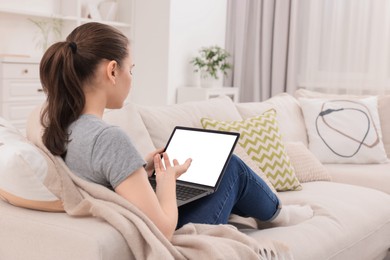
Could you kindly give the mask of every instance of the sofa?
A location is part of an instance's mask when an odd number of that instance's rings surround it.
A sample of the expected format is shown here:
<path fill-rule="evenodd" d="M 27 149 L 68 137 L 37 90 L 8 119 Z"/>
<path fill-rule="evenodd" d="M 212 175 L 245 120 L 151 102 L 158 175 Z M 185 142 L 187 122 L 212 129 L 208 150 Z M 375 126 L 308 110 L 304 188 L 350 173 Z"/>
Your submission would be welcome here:
<path fill-rule="evenodd" d="M 293 258 L 298 260 L 327 259 L 359 259 L 363 260 L 390 259 L 390 174 L 389 151 L 390 134 L 385 115 L 390 111 L 387 105 L 387 95 L 378 100 L 376 124 L 379 119 L 381 130 L 379 137 L 381 146 L 378 153 L 384 152 L 386 158 L 379 162 L 363 161 L 364 163 L 327 162 L 328 158 L 319 158 L 314 147 L 310 146 L 310 137 L 302 104 L 303 100 L 335 99 L 339 97 L 299 89 L 294 96 L 286 93 L 277 95 L 263 102 L 235 103 L 228 97 L 220 97 L 204 101 L 154 107 L 128 103 L 121 110 L 110 110 L 105 113 L 104 120 L 120 127 L 127 132 L 138 150 L 144 155 L 157 148 L 164 146 L 174 126 L 206 127 L 202 118 L 226 124 L 248 120 L 272 110 L 276 116 L 275 128 L 283 156 L 291 170 L 288 177 L 298 181 L 292 186 L 288 180 L 276 191 L 283 204 L 309 205 L 315 213 L 313 217 L 297 224 L 279 226 L 260 222 L 253 219 L 232 216 L 231 223 L 244 233 L 257 240 L 268 239 L 279 241 L 287 246 Z M 116 229 L 101 219 L 91 217 L 77 218 L 60 211 L 31 210 L 22 204 L 15 203 L 4 193 L 0 193 L 0 230 L 0 259 L 133 259 L 134 255 L 128 248 L 124 239 Z M 28 128 L 35 128 L 38 121 L 40 108 L 38 107 L 29 118 Z M 254 167 L 259 165 L 249 156 L 244 160 Z M 275 179 L 268 179 L 267 184 L 273 187 Z M 260 172 L 262 178 L 273 177 Z M 340 99 L 352 98 L 361 99 L 366 97 L 344 97 Z M 0 130 L 0 155 L 2 139 Z M 0 191 L 7 189 L 0 184 Z"/>

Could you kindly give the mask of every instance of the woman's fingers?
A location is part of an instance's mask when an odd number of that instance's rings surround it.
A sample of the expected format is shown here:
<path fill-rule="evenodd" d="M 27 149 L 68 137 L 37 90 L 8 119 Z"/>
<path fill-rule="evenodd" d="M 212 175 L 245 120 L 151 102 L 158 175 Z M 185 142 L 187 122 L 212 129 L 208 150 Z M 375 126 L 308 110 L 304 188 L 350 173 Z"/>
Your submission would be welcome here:
<path fill-rule="evenodd" d="M 171 163 L 170 163 L 168 154 L 167 153 L 163 153 L 163 157 L 165 166 L 165 170 L 166 169 L 171 167 Z"/>
<path fill-rule="evenodd" d="M 191 164 L 192 160 L 191 158 L 188 159 L 181 165 L 180 166 L 176 160 L 177 163 L 176 168 L 177 166 L 176 178 L 180 177 L 183 174 L 187 171 Z"/>
<path fill-rule="evenodd" d="M 187 166 L 187 170 L 188 169 L 192 162 L 192 158 L 188 158 L 185 162 L 184 164 Z"/>
<path fill-rule="evenodd" d="M 160 172 L 162 167 L 161 158 L 160 160 L 160 155 L 158 154 L 157 153 L 154 157 L 154 164 L 155 170 L 156 172 Z"/>
<path fill-rule="evenodd" d="M 173 159 L 173 166 L 171 165 L 168 154 L 163 152 L 163 156 L 164 164 L 163 163 L 160 155 L 155 155 L 154 159 L 155 171 L 159 173 L 164 172 L 170 168 L 174 168 L 174 172 L 176 173 L 176 178 L 180 176 L 187 171 L 191 164 L 192 160 L 191 158 L 187 159 L 183 164 L 179 164 L 178 160 L 177 159 Z"/>
<path fill-rule="evenodd" d="M 173 159 L 173 165 L 175 166 L 179 165 L 179 161 L 178 163 L 177 159 Z"/>

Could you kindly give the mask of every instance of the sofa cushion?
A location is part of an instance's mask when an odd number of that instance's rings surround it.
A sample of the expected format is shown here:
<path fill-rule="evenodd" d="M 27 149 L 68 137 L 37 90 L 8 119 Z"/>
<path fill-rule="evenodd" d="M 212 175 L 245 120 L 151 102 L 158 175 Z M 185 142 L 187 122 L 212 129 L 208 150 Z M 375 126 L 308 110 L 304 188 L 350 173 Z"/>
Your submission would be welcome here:
<path fill-rule="evenodd" d="M 190 102 L 176 105 L 156 106 L 137 106 L 140 114 L 156 148 L 161 148 L 165 146 L 168 139 L 175 126 L 184 126 L 201 128 L 200 118 L 205 117 L 214 118 L 220 120 L 240 120 L 241 118 L 232 100 L 228 97 L 223 97 L 213 98 L 208 100 L 196 102 Z"/>
<path fill-rule="evenodd" d="M 84 260 L 88 259 L 101 260 L 126 260 L 135 259 L 126 242 L 122 235 L 112 226 L 105 221 L 95 217 L 72 217 L 65 213 L 59 213 L 45 212 L 15 207 L 0 200 L 0 208 L 1 212 L 0 219 L 1 232 L 0 239 L 0 245 L 1 259 L 18 259 L 41 260 L 53 259 L 60 260 Z"/>
<path fill-rule="evenodd" d="M 259 230 L 251 229 L 243 231 L 252 237 L 260 239 L 265 238 L 281 241 L 288 245 L 291 249 L 295 259 L 303 260 L 320 259 L 383 259 L 390 248 L 390 195 L 376 190 L 352 185 L 330 182 L 310 182 L 302 184 L 302 191 L 278 193 L 279 197 L 284 205 L 295 204 L 308 205 L 314 210 L 314 216 L 310 219 L 296 225 L 268 228 Z"/>
<path fill-rule="evenodd" d="M 299 182 L 295 175 L 294 170 L 286 153 L 284 145 L 281 139 L 278 124 L 276 118 L 276 111 L 272 109 L 256 117 L 238 121 L 223 121 L 207 118 L 202 118 L 201 122 L 204 128 L 218 130 L 239 132 L 240 134 L 239 145 L 243 147 L 249 156 L 255 161 L 257 165 L 265 174 L 277 191 L 295 190 L 299 190 L 301 187 Z"/>
<path fill-rule="evenodd" d="M 390 111 L 390 95 L 378 95 L 378 110 L 380 122 L 383 141 L 386 152 L 389 159 L 390 157 L 390 118 L 388 115 L 388 111 Z M 364 95 L 347 95 L 322 93 L 320 92 L 303 89 L 299 89 L 293 94 L 297 98 L 303 97 L 306 98 L 337 98 L 341 99 L 348 98 L 354 98 L 358 99 L 368 97 Z"/>
<path fill-rule="evenodd" d="M 281 93 L 263 102 L 259 102 L 237 103 L 236 106 L 243 119 L 253 117 L 261 114 L 270 109 L 275 109 L 277 113 L 277 119 L 279 124 L 282 137 L 284 141 L 296 141 L 301 142 L 307 146 L 308 142 L 307 137 L 304 119 L 299 103 L 294 97 L 286 93 Z"/>
<path fill-rule="evenodd" d="M 379 190 L 384 192 L 390 194 L 390 163 L 383 164 L 324 164 L 332 178 L 332 181 L 343 183 L 347 183 L 355 185 L 367 187 Z"/>
<path fill-rule="evenodd" d="M 363 99 L 331 99 L 321 98 L 317 99 L 311 98 L 299 98 L 302 109 L 309 138 L 309 148 L 322 163 L 383 163 L 388 161 L 387 156 L 383 144 L 380 124 L 377 106 L 377 97 L 368 97 Z"/>
<path fill-rule="evenodd" d="M 330 181 L 331 177 L 327 169 L 308 149 L 303 143 L 299 142 L 286 142 L 285 144 L 286 150 L 296 174 L 297 178 L 301 183 L 315 181 Z"/>
<path fill-rule="evenodd" d="M 63 211 L 62 203 L 55 194 L 51 192 L 45 187 L 44 182 L 50 170 L 55 166 L 48 164 L 42 151 L 34 145 L 29 142 L 17 129 L 13 127 L 4 119 L 0 117 L 0 197 L 14 205 L 27 208 L 48 211 Z"/>

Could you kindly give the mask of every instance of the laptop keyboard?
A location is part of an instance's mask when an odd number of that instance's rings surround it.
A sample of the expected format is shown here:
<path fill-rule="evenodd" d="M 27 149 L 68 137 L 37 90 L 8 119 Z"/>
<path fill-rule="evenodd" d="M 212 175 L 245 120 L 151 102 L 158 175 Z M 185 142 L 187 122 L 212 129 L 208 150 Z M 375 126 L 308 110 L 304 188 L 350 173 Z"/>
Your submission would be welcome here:
<path fill-rule="evenodd" d="M 176 188 L 176 196 L 178 200 L 186 200 L 190 198 L 194 197 L 204 192 L 205 192 L 205 190 L 196 188 L 195 187 L 191 187 L 179 185 L 177 185 Z M 154 190 L 155 190 L 156 186 L 156 180 L 154 179 L 149 179 L 150 183 Z"/>
<path fill-rule="evenodd" d="M 194 197 L 204 192 L 204 190 L 195 188 L 193 187 L 183 186 L 177 185 L 176 188 L 176 195 L 178 200 L 186 200 L 190 198 Z"/>

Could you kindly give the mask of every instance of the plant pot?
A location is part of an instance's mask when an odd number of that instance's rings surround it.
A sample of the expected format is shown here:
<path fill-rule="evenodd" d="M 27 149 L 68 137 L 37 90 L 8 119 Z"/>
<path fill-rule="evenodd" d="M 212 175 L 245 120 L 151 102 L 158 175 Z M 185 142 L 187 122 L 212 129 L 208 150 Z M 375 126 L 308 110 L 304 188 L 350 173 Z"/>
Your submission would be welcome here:
<path fill-rule="evenodd" d="M 200 83 L 201 87 L 207 88 L 222 87 L 223 83 L 223 74 L 220 72 L 217 73 L 218 79 L 217 79 L 213 77 L 206 71 L 201 71 L 200 74 Z"/>

